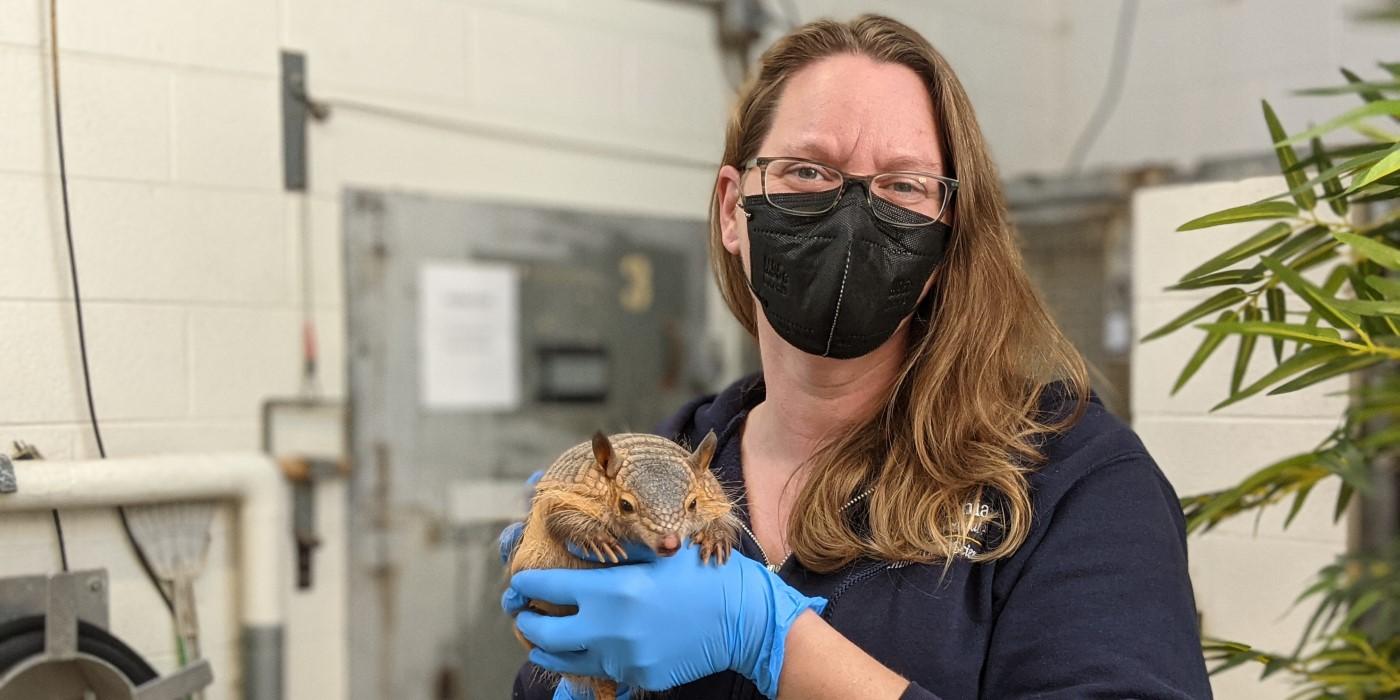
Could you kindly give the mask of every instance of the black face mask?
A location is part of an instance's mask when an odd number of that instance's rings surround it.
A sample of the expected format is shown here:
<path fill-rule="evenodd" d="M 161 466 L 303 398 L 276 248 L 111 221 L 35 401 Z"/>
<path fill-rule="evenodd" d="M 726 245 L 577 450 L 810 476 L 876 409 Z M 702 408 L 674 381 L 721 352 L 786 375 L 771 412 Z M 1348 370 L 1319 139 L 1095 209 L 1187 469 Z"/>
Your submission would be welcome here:
<path fill-rule="evenodd" d="M 747 212 L 750 250 L 750 285 L 772 327 L 788 343 L 809 354 L 842 359 L 863 356 L 886 342 L 915 307 L 926 280 L 943 257 L 952 228 L 947 224 L 872 197 L 872 204 L 892 218 L 919 226 L 897 227 L 872 215 L 861 184 L 851 182 L 834 210 L 818 216 L 803 216 L 776 209 L 762 194 L 743 197 L 743 209 Z M 811 194 L 773 194 L 771 199 L 795 210 L 810 203 Z"/>

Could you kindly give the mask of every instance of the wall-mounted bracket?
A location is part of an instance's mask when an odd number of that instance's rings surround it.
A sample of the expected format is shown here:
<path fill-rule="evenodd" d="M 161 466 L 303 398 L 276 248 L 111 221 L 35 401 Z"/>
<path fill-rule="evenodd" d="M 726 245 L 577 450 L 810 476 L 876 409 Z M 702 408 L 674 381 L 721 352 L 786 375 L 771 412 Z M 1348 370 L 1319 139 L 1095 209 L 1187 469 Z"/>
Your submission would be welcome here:
<path fill-rule="evenodd" d="M 0 623 L 17 623 L 6 626 L 6 637 L 0 639 L 0 649 L 8 649 L 8 663 L 0 667 L 0 700 L 27 700 L 40 697 L 94 697 L 106 700 L 176 700 L 207 688 L 214 679 L 209 661 L 200 659 L 163 677 L 157 677 L 133 650 L 105 631 L 108 624 L 108 578 L 105 569 L 65 573 L 0 579 Z M 41 626 L 31 627 L 28 621 L 41 616 Z M 146 677 L 140 677 L 143 666 Z"/>
<path fill-rule="evenodd" d="M 281 55 L 283 148 L 284 188 L 289 191 L 304 191 L 308 188 L 307 165 L 307 125 L 310 103 L 307 92 L 305 55 L 297 52 L 283 51 Z"/>
<path fill-rule="evenodd" d="M 14 467 L 10 457 L 4 454 L 0 454 L 0 494 L 16 493 L 18 486 Z"/>

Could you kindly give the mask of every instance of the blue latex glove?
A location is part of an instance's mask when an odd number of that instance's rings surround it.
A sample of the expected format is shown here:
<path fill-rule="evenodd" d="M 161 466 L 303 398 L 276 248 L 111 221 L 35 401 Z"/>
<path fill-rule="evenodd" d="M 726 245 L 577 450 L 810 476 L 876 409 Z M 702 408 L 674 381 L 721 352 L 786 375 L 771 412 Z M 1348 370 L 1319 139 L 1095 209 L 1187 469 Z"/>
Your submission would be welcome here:
<path fill-rule="evenodd" d="M 809 608 L 821 613 L 827 600 L 805 596 L 757 562 L 735 552 L 724 565 L 701 564 L 697 547 L 688 541 L 676 555 L 634 565 L 582 570 L 554 569 L 526 570 L 514 575 L 501 603 L 508 614 L 516 614 L 517 629 L 537 647 L 530 652 L 530 661 L 550 671 L 607 678 L 648 690 L 664 690 L 728 669 L 750 678 L 767 697 L 776 697 L 787 633 L 799 615 Z M 561 605 L 577 605 L 579 613 L 562 617 L 543 616 L 523 608 L 526 599 L 538 599 Z"/>

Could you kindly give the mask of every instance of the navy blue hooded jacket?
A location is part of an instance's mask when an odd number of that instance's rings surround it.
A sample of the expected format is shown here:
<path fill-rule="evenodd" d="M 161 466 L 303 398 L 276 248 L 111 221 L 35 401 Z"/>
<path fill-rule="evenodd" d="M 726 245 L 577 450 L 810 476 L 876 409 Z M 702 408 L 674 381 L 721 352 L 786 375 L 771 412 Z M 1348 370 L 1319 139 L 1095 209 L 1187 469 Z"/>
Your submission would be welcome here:
<path fill-rule="evenodd" d="M 940 584 L 944 564 L 908 564 L 862 559 L 828 575 L 807 571 L 793 556 L 782 568 L 779 576 L 805 594 L 824 596 L 830 601 L 822 617 L 844 636 L 880 662 L 912 682 L 900 700 L 951 700 L 993 698 L 1177 700 L 1211 698 L 1188 571 L 1184 520 L 1176 493 L 1134 432 L 1092 395 L 1084 416 L 1071 428 L 1039 445 L 1048 460 L 1028 477 L 1033 510 L 1028 538 L 1011 557 L 977 564 L 958 557 Z M 694 446 L 712 429 L 720 439 L 711 468 L 737 501 L 738 515 L 748 524 L 740 460 L 739 429 L 750 408 L 763 400 L 762 377 L 751 375 L 715 395 L 692 400 L 655 432 Z M 679 687 L 662 697 L 680 700 L 762 698 L 751 681 L 726 671 Z M 553 689 L 535 682 L 528 662 L 516 680 L 515 699 L 548 700 Z M 1046 391 L 1042 411 L 1070 410 L 1062 392 Z M 756 560 L 763 560 L 755 541 L 741 533 L 740 552 Z"/>

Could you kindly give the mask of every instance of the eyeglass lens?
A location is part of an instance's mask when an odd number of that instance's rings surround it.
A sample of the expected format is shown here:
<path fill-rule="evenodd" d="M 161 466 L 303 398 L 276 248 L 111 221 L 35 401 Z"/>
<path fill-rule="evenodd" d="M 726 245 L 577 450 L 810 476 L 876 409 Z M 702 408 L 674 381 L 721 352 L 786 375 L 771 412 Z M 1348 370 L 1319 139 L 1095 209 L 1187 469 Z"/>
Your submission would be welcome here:
<path fill-rule="evenodd" d="M 779 209 L 800 214 L 820 214 L 834 207 L 842 193 L 843 176 L 838 171 L 814 162 L 795 159 L 773 159 L 764 170 L 764 191 L 772 205 Z M 883 204 L 890 204 L 929 218 L 938 218 L 947 199 L 946 184 L 935 178 L 915 173 L 883 173 L 874 177 L 869 183 L 875 215 L 897 224 L 917 223 L 917 218 Z M 794 195 L 781 197 L 774 201 L 772 195 Z"/>

